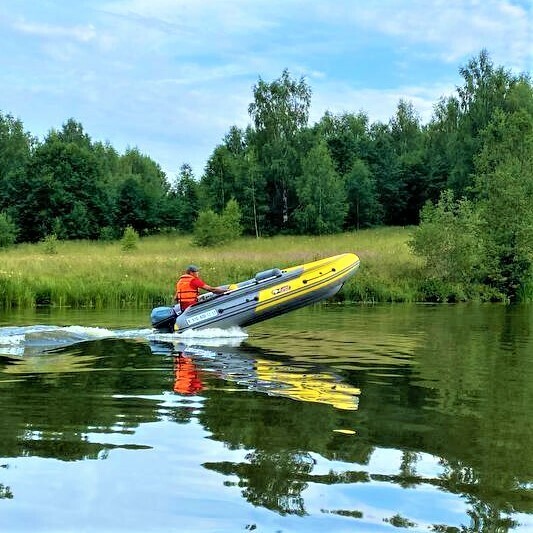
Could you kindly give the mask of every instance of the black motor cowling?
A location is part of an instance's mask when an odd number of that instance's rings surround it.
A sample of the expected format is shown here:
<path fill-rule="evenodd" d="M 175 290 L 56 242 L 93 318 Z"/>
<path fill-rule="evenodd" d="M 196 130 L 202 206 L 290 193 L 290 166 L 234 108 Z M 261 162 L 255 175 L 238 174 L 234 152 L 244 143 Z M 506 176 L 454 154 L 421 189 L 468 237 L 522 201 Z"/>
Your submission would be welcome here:
<path fill-rule="evenodd" d="M 176 310 L 172 307 L 157 307 L 152 310 L 151 315 L 151 321 L 153 328 L 154 328 L 160 331 L 169 332 L 174 332 L 174 325 L 176 321 L 177 315 Z"/>

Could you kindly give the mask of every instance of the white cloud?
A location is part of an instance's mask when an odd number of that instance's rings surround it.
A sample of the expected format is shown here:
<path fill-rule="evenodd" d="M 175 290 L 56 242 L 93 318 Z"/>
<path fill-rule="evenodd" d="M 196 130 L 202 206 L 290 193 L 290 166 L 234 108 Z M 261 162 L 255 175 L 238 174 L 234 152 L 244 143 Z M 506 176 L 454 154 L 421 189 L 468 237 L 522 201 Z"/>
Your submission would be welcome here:
<path fill-rule="evenodd" d="M 47 38 L 66 38 L 81 42 L 87 42 L 94 39 L 96 35 L 95 27 L 91 24 L 87 25 L 63 26 L 40 23 L 25 22 L 23 19 L 14 23 L 14 28 L 19 31 L 26 34 Z"/>
<path fill-rule="evenodd" d="M 252 88 L 259 76 L 266 81 L 274 80 L 287 67 L 294 78 L 305 74 L 312 89 L 311 123 L 321 118 L 324 112 L 366 112 L 370 120 L 387 122 L 394 115 L 400 99 L 410 100 L 424 121 L 428 121 L 439 98 L 454 92 L 459 66 L 486 47 L 495 64 L 519 70 L 530 68 L 531 54 L 527 0 L 369 0 L 365 2 L 318 0 L 201 0 L 87 0 L 78 4 L 57 0 L 39 11 L 33 0 L 4 0 L 0 6 L 0 25 L 3 31 L 11 31 L 4 44 L 11 51 L 0 56 L 0 70 L 3 76 L 2 105 L 5 110 L 21 116 L 27 128 L 38 136 L 44 133 L 33 129 L 32 122 L 58 128 L 70 116 L 80 121 L 95 140 L 109 140 L 120 151 L 128 145 L 141 148 L 173 176 L 182 162 L 190 162 L 198 174 L 212 151 L 233 124 L 244 128 L 250 121 L 246 110 L 253 97 Z"/>
<path fill-rule="evenodd" d="M 335 114 L 364 112 L 369 118 L 370 122 L 378 122 L 388 123 L 390 119 L 394 117 L 400 100 L 405 100 L 411 102 L 423 123 L 427 123 L 433 115 L 433 107 L 441 97 L 450 95 L 456 91 L 454 85 L 437 84 L 422 86 L 404 86 L 388 89 L 356 89 L 347 85 L 327 83 L 325 84 L 316 84 L 314 89 L 310 121 L 315 124 L 327 110 Z"/>
<path fill-rule="evenodd" d="M 531 60 L 531 31 L 532 19 L 531 6 L 524 5 L 506 0 L 437 0 L 432 2 L 425 0 L 412 0 L 408 2 L 397 0 L 382 1 L 366 3 L 354 12 L 353 21 L 365 27 L 402 40 L 407 43 L 429 45 L 433 48 L 427 52 L 453 63 L 460 61 L 466 56 L 475 55 L 483 48 L 490 49 L 496 61 L 511 62 L 519 70 L 526 68 Z"/>
<path fill-rule="evenodd" d="M 272 27 L 262 8 L 268 8 L 269 3 L 258 0 L 251 2 L 247 0 L 232 0 L 224 3 L 217 0 L 208 0 L 193 2 L 189 0 L 116 0 L 104 4 L 101 11 L 113 14 L 131 23 L 140 24 L 147 30 L 156 30 L 166 37 L 179 40 L 186 50 L 197 49 L 207 49 L 212 50 L 226 45 L 242 35 L 252 35 Z"/>

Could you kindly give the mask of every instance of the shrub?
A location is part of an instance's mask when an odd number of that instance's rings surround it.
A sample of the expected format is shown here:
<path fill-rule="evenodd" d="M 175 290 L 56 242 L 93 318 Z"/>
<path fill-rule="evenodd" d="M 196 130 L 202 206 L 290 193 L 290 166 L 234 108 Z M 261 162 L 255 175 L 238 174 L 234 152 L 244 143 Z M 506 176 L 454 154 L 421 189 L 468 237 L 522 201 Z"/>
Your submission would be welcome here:
<path fill-rule="evenodd" d="M 53 255 L 57 254 L 57 243 L 58 241 L 57 236 L 54 232 L 53 234 L 48 235 L 44 238 L 42 242 L 44 251 L 46 254 Z"/>
<path fill-rule="evenodd" d="M 221 216 L 221 223 L 223 235 L 222 236 L 222 241 L 227 242 L 232 241 L 241 236 L 243 229 L 241 223 L 242 214 L 239 205 L 235 199 L 228 200 L 228 202 Z"/>
<path fill-rule="evenodd" d="M 221 217 L 211 210 L 200 211 L 197 221 L 195 222 L 193 234 L 193 244 L 200 246 L 214 246 L 223 240 L 223 229 L 221 219 Z"/>
<path fill-rule="evenodd" d="M 236 200 L 232 199 L 227 204 L 221 216 L 211 210 L 201 211 L 195 224 L 193 235 L 193 244 L 200 246 L 213 246 L 219 244 L 230 242 L 240 237 L 242 233 L 241 218 L 241 211 Z"/>
<path fill-rule="evenodd" d="M 452 192 L 448 190 L 442 193 L 437 205 L 427 204 L 422 208 L 420 225 L 414 230 L 413 237 L 409 244 L 414 254 L 423 257 L 425 261 L 425 272 L 428 278 L 434 278 L 446 282 L 461 282 L 468 283 L 478 280 L 482 275 L 481 268 L 484 250 L 479 213 L 474 208 L 470 201 L 463 199 L 455 202 Z"/>
<path fill-rule="evenodd" d="M 100 229 L 99 234 L 99 240 L 104 241 L 111 241 L 115 239 L 115 234 L 114 229 L 110 226 L 105 226 Z"/>
<path fill-rule="evenodd" d="M 124 231 L 123 236 L 121 240 L 121 247 L 123 251 L 128 252 L 132 251 L 137 249 L 139 240 L 139 236 L 136 230 L 132 226 L 127 226 Z"/>

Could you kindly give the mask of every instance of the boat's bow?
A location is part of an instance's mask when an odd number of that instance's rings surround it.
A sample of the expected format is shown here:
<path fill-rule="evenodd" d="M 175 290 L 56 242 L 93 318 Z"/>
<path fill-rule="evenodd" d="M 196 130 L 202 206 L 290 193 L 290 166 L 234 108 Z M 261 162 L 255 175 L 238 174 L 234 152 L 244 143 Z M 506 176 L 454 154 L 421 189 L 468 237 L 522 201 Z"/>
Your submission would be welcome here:
<path fill-rule="evenodd" d="M 357 255 L 352 253 L 346 253 L 282 270 L 287 277 L 274 285 L 265 288 L 259 292 L 256 313 L 258 317 L 265 315 L 261 320 L 284 313 L 297 308 L 331 297 L 339 291 L 347 279 L 354 275 L 359 267 L 360 261 Z"/>

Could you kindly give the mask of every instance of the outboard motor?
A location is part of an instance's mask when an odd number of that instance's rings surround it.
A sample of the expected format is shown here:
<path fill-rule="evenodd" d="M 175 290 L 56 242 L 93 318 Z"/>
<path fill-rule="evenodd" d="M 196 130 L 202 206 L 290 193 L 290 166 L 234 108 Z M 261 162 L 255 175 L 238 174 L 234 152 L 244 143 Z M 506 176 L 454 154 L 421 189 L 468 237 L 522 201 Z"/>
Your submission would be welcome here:
<path fill-rule="evenodd" d="M 176 321 L 178 314 L 174 307 L 157 307 L 152 310 L 151 315 L 151 322 L 153 327 L 159 331 L 164 332 L 174 332 L 174 325 Z"/>

